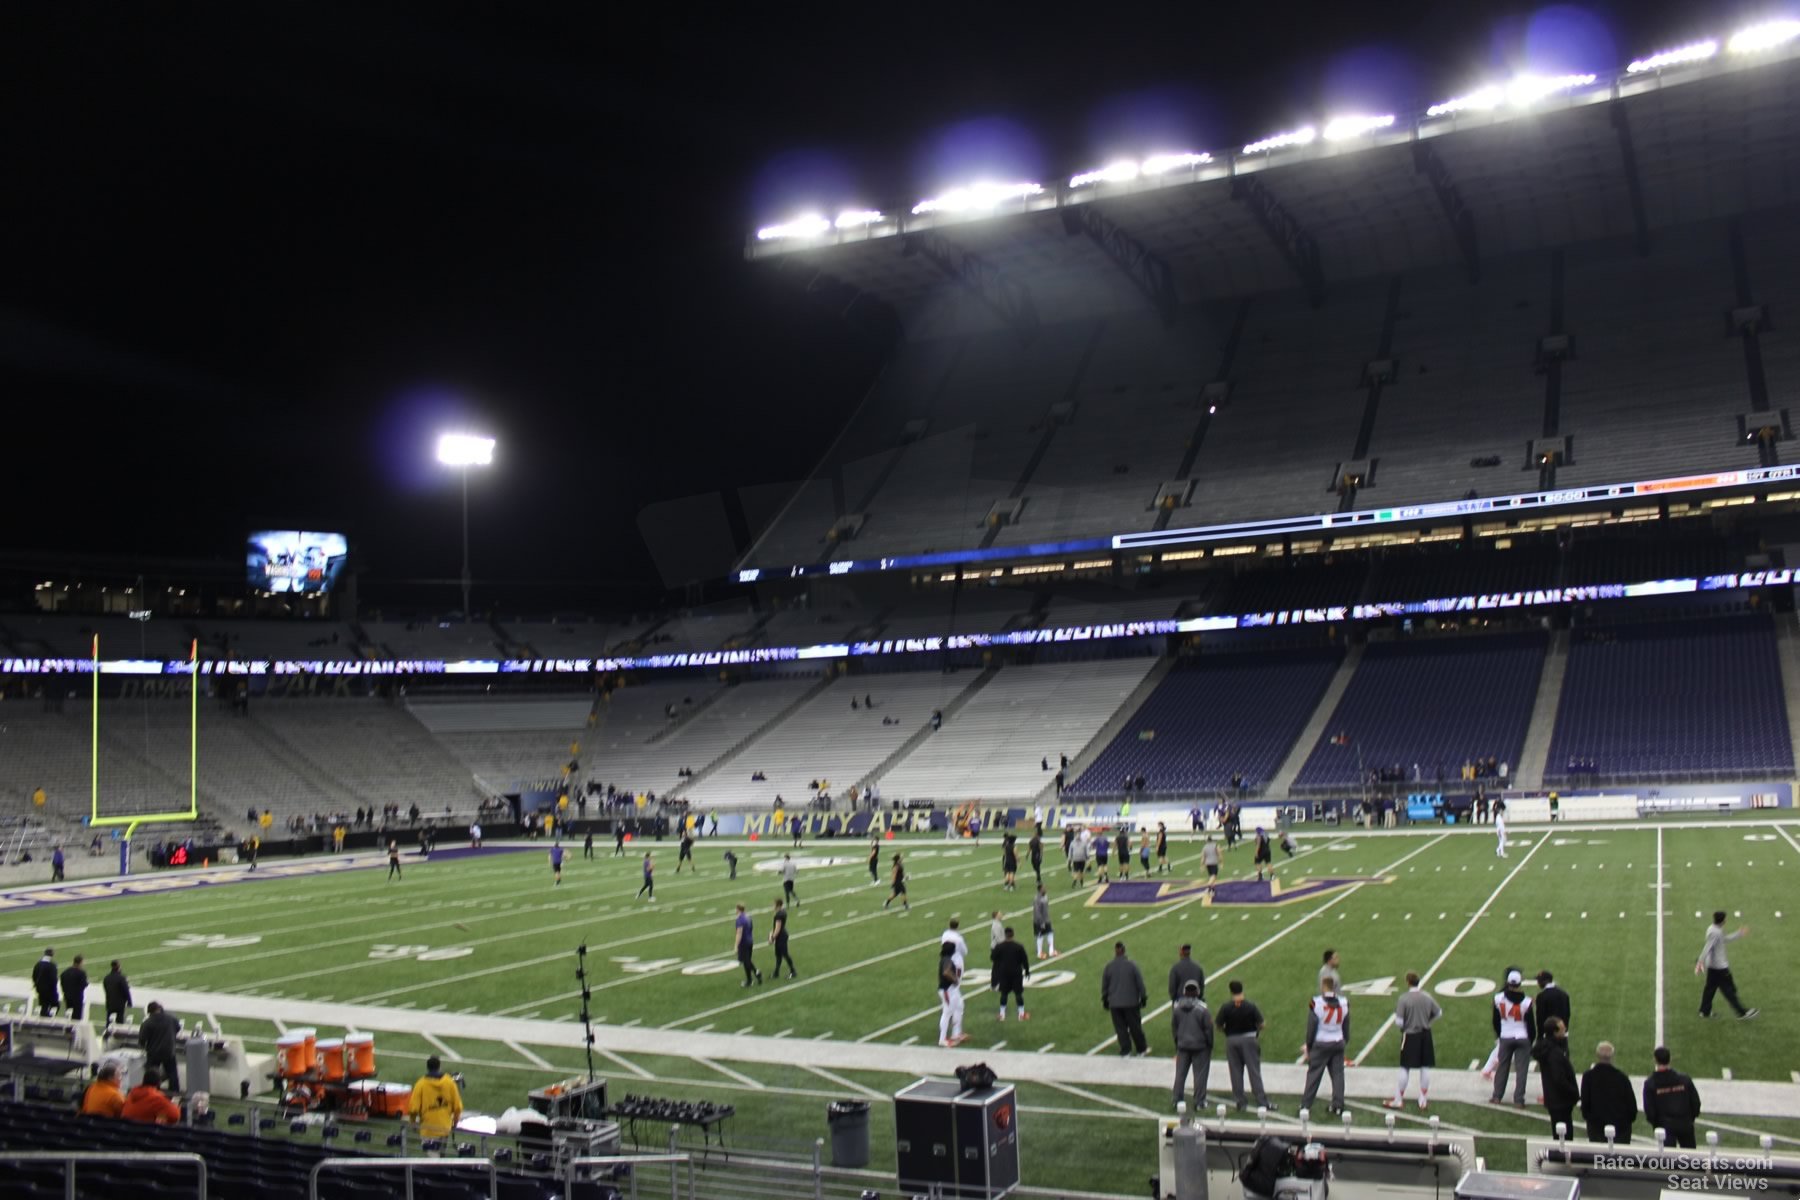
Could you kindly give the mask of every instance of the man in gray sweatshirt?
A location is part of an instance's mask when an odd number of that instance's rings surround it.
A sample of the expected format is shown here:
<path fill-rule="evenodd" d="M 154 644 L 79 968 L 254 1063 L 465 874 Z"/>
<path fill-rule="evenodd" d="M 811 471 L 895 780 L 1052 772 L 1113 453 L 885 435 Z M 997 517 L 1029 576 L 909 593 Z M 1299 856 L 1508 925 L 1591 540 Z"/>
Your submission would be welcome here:
<path fill-rule="evenodd" d="M 1187 984 L 1191 982 L 1197 985 L 1200 998 L 1204 999 L 1205 976 L 1202 967 L 1191 958 L 1191 944 L 1183 944 L 1180 948 L 1178 958 L 1171 968 L 1168 981 L 1168 992 L 1171 1005 L 1179 1002 Z"/>
<path fill-rule="evenodd" d="M 1174 1104 L 1179 1105 L 1182 1101 L 1190 1068 L 1194 1076 L 1194 1111 L 1198 1112 L 1205 1104 L 1214 1040 L 1214 1027 L 1210 1013 L 1200 998 L 1199 985 L 1190 980 L 1184 986 L 1183 994 L 1172 1009 L 1172 1030 L 1176 1048 L 1176 1073 L 1174 1087 Z"/>
<path fill-rule="evenodd" d="M 1735 933 L 1726 934 L 1724 927 L 1727 915 L 1724 910 L 1713 912 L 1713 922 L 1707 931 L 1701 952 L 1695 966 L 1695 974 L 1705 974 L 1705 983 L 1699 1013 L 1702 1018 L 1711 1018 L 1714 995 L 1721 993 L 1740 1019 L 1750 1019 L 1758 1015 L 1759 1010 L 1754 1008 L 1746 1009 L 1739 1000 L 1729 965 L 1726 948 L 1727 943 L 1740 939 L 1748 933 L 1748 926 L 1740 927 Z"/>
<path fill-rule="evenodd" d="M 1400 1064 L 1395 1094 L 1392 1100 L 1382 1102 L 1386 1108 L 1399 1109 L 1403 1107 L 1411 1069 L 1419 1070 L 1420 1090 L 1418 1103 L 1421 1110 L 1427 1109 L 1431 1067 L 1436 1066 L 1431 1026 L 1442 1014 L 1441 1006 L 1422 989 L 1420 977 L 1416 972 L 1409 972 L 1406 977 L 1409 989 L 1396 1002 L 1395 1021 L 1401 1032 Z"/>
<path fill-rule="evenodd" d="M 1114 957 L 1104 969 L 1102 977 L 1102 1001 L 1111 1016 L 1122 1056 L 1126 1057 L 1147 1055 L 1148 1047 L 1140 1016 L 1147 1003 L 1147 989 L 1140 969 L 1126 954 L 1125 944 L 1117 941 L 1114 948 Z"/>

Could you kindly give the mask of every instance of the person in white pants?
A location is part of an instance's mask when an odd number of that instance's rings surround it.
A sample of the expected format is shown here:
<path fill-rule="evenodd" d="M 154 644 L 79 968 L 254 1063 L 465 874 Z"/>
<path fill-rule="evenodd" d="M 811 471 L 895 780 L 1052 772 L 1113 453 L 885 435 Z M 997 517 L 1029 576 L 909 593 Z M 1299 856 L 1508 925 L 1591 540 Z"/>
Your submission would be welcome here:
<path fill-rule="evenodd" d="M 941 1005 L 940 1026 L 940 1046 L 949 1047 L 960 1045 L 966 1038 L 962 1031 L 964 1000 L 960 987 L 960 981 L 963 973 L 954 943 L 946 940 L 942 945 L 938 973 L 938 987 Z"/>
<path fill-rule="evenodd" d="M 1042 960 L 1056 955 L 1050 907 L 1044 886 L 1040 882 L 1032 909 L 1033 928 L 1036 939 L 1037 959 Z"/>
<path fill-rule="evenodd" d="M 1502 859 L 1506 858 L 1507 841 L 1506 836 L 1506 822 L 1503 814 L 1496 814 L 1494 820 L 1497 839 L 1496 856 Z"/>

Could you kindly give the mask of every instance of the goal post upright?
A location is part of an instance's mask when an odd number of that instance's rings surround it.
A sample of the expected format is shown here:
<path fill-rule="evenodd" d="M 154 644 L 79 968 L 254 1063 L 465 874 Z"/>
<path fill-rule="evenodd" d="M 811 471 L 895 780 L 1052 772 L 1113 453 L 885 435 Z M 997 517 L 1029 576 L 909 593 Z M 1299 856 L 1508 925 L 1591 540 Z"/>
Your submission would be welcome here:
<path fill-rule="evenodd" d="M 104 672 L 99 650 L 99 635 L 95 634 L 92 641 L 91 672 L 93 679 L 90 721 L 90 779 L 91 799 L 90 828 L 124 827 L 120 848 L 120 874 L 130 874 L 131 839 L 140 824 L 196 820 L 198 816 L 198 640 L 191 640 L 188 668 L 190 678 L 189 805 L 186 811 L 104 816 L 100 813 L 98 725 L 101 695 L 100 678 Z"/>

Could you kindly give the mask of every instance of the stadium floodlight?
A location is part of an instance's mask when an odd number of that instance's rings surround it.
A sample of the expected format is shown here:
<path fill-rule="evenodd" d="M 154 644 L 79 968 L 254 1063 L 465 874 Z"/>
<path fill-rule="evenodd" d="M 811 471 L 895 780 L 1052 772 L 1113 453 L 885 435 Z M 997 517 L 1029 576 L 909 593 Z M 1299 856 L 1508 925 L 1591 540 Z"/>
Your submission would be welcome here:
<path fill-rule="evenodd" d="M 1427 117 L 1437 117 L 1463 111 L 1488 111 L 1498 107 L 1504 101 L 1504 92 L 1497 86 L 1490 85 L 1462 96 L 1430 106 L 1427 110 Z"/>
<path fill-rule="evenodd" d="M 1351 115 L 1336 117 L 1327 122 L 1321 135 L 1328 141 L 1343 140 L 1392 126 L 1396 120 L 1393 114 L 1378 115 Z"/>
<path fill-rule="evenodd" d="M 776 240 L 790 238 L 816 237 L 832 229 L 832 223 L 820 214 L 812 213 L 797 217 L 787 222 L 760 228 L 757 232 L 758 240 Z"/>
<path fill-rule="evenodd" d="M 1295 130 L 1281 133 L 1244 146 L 1243 153 L 1248 154 L 1261 153 L 1288 146 L 1310 144 L 1318 136 L 1317 131 L 1313 126 L 1307 125 Z"/>
<path fill-rule="evenodd" d="M 1573 74 L 1550 76 L 1522 74 L 1504 85 L 1488 85 L 1462 96 L 1430 106 L 1427 111 L 1427 117 L 1438 117 L 1465 111 L 1491 111 L 1506 103 L 1522 108 L 1548 96 L 1593 84 L 1597 77 L 1592 74 Z"/>
<path fill-rule="evenodd" d="M 1636 74 L 1664 69 L 1668 67 L 1710 59 L 1718 53 L 1719 43 L 1715 40 L 1710 39 L 1662 52 L 1628 63 L 1627 74 Z"/>
<path fill-rule="evenodd" d="M 1733 53 L 1748 53 L 1766 50 L 1781 46 L 1800 37 L 1800 20 L 1782 19 L 1746 27 L 1733 35 L 1727 43 L 1727 49 Z"/>
<path fill-rule="evenodd" d="M 1069 185 L 1072 189 L 1103 183 L 1127 182 L 1138 178 L 1142 169 L 1137 162 L 1125 160 L 1116 162 L 1095 170 L 1075 175 L 1070 178 Z"/>
<path fill-rule="evenodd" d="M 1022 181 L 1006 183 L 980 182 L 950 190 L 937 197 L 928 198 L 915 204 L 911 211 L 916 215 L 934 212 L 947 212 L 954 213 L 991 210 L 1008 200 L 1022 199 L 1041 194 L 1044 190 L 1040 183 Z"/>
<path fill-rule="evenodd" d="M 461 581 L 464 621 L 469 619 L 472 576 L 470 566 L 468 511 L 468 476 L 470 466 L 491 466 L 495 444 L 494 438 L 465 433 L 445 433 L 440 435 L 437 444 L 437 459 L 440 464 L 458 469 L 461 475 L 462 544 L 463 555 Z"/>
<path fill-rule="evenodd" d="M 850 228 L 865 227 L 881 221 L 884 215 L 878 210 L 846 210 L 840 212 L 833 223 L 833 227 L 840 230 Z"/>
<path fill-rule="evenodd" d="M 1140 168 L 1143 175 L 1155 176 L 1186 167 L 1208 164 L 1213 161 L 1211 154 L 1204 152 L 1183 152 L 1153 155 L 1143 160 Z"/>

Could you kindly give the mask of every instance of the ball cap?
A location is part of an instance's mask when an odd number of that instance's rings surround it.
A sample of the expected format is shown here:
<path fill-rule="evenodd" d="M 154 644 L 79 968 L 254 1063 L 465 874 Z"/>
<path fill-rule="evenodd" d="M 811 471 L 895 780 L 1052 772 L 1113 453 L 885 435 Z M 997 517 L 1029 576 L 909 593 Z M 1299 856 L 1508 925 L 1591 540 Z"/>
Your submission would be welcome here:
<path fill-rule="evenodd" d="M 1506 980 L 1507 984 L 1516 986 L 1522 983 L 1522 976 L 1519 971 L 1515 970 L 1508 973 Z"/>

